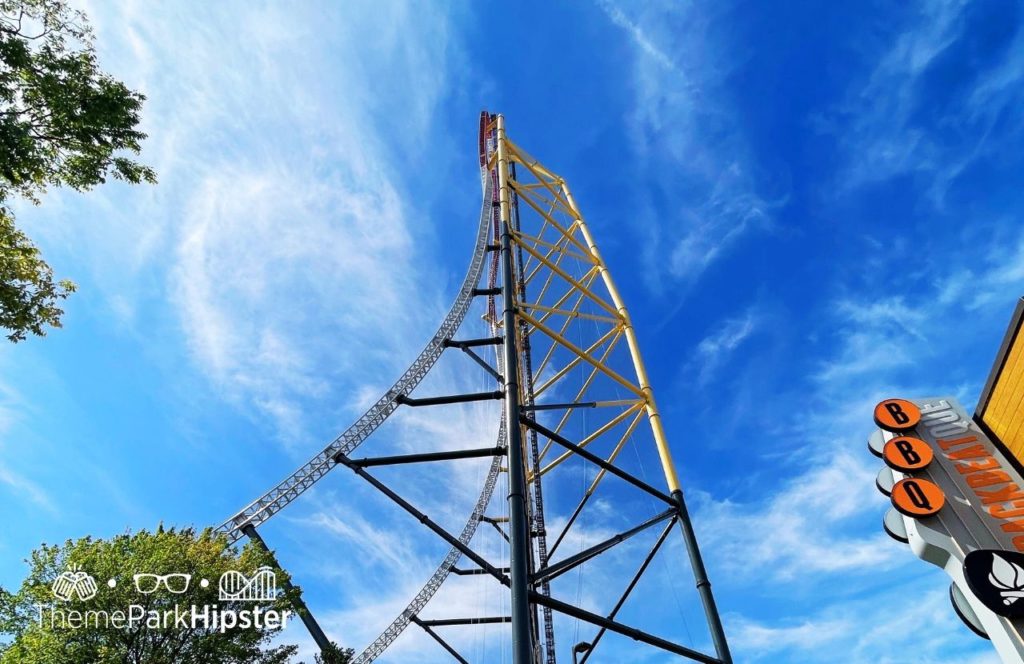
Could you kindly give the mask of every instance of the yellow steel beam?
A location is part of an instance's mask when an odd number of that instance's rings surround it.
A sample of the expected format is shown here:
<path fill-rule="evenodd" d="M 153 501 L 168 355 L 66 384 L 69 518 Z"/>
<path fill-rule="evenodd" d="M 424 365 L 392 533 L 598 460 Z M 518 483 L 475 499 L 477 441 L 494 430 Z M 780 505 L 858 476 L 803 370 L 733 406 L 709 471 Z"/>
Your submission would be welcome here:
<path fill-rule="evenodd" d="M 644 409 L 637 409 L 636 416 L 635 416 L 619 439 L 609 456 L 604 460 L 608 463 L 612 465 L 637 426 L 645 414 Z M 596 476 L 590 486 L 584 493 L 584 497 L 593 493 L 601 481 L 607 474 L 607 470 L 602 468 Z M 550 466 L 541 469 L 540 475 L 544 475 L 554 467 L 554 462 Z M 642 402 L 637 402 L 637 405 L 642 405 Z M 570 451 L 566 454 L 572 454 Z"/>
<path fill-rule="evenodd" d="M 619 328 L 613 327 L 596 341 L 587 349 L 583 351 L 583 355 L 577 355 L 567 364 L 559 370 L 539 387 L 535 388 L 535 395 L 539 396 L 558 380 L 560 379 L 580 362 L 584 356 L 589 355 L 602 345 L 614 334 L 619 333 Z"/>
<path fill-rule="evenodd" d="M 519 187 L 524 189 L 531 190 L 538 189 L 546 186 L 538 181 L 532 182 L 526 182 L 518 181 Z"/>
<path fill-rule="evenodd" d="M 590 373 L 573 399 L 574 402 L 582 401 L 587 391 L 590 387 L 599 372 L 597 368 L 592 368 Z M 555 433 L 560 433 L 567 424 L 576 409 L 569 409 L 563 415 L 558 424 L 554 429 Z M 601 357 L 599 358 L 601 362 L 605 362 L 621 338 L 621 334 L 617 334 L 608 345 Z M 555 442 L 549 439 L 540 453 L 539 460 L 543 460 L 549 450 Z M 552 343 L 552 349 L 558 344 Z"/>
<path fill-rule="evenodd" d="M 558 315 L 562 315 L 574 318 L 580 318 L 604 322 L 614 325 L 617 325 L 620 321 L 615 318 L 593 314 L 556 308 L 529 302 L 523 302 L 518 305 L 528 310 L 530 309 L 544 311 Z"/>
<path fill-rule="evenodd" d="M 562 198 L 562 192 L 555 188 L 561 180 L 559 176 L 552 174 L 514 142 L 507 140 L 506 144 L 513 160 L 521 164 L 551 193 L 552 197 L 559 201 L 569 214 L 573 214 L 570 201 Z"/>
<path fill-rule="evenodd" d="M 618 317 L 621 313 L 616 308 L 566 272 L 560 266 L 544 257 L 527 245 L 523 244 L 518 244 L 525 250 L 538 258 L 538 260 L 582 292 L 586 293 L 589 298 L 614 316 Z M 604 267 L 598 263 L 595 267 L 600 271 Z"/>
<path fill-rule="evenodd" d="M 567 226 L 563 226 L 554 216 L 550 211 L 544 212 L 533 196 L 526 194 L 521 194 L 519 198 L 526 201 L 543 219 L 571 242 L 584 253 L 589 253 L 587 248 L 574 234 L 576 229 L 576 225 L 574 221 Z M 543 202 L 548 202 L 545 198 Z"/>
<path fill-rule="evenodd" d="M 614 407 L 639 403 L 636 399 L 618 399 L 616 400 L 601 400 L 593 402 L 595 408 L 604 407 Z"/>
<path fill-rule="evenodd" d="M 549 225 L 543 222 L 536 236 L 536 239 L 544 239 L 544 236 L 549 227 Z M 535 259 L 531 256 L 527 258 L 525 264 L 521 268 L 523 274 L 528 274 L 530 269 L 531 263 Z"/>
<path fill-rule="evenodd" d="M 533 267 L 532 271 L 527 272 L 524 265 L 523 273 L 526 274 L 524 281 L 524 285 L 529 285 L 537 274 L 546 266 L 538 260 L 538 264 Z M 559 254 L 555 260 L 555 265 L 560 265 L 566 254 L 557 248 L 553 248 L 548 251 L 546 255 L 548 259 L 556 253 Z M 528 251 L 530 255 L 527 263 L 531 263 L 540 252 Z M 555 245 L 562 240 L 557 240 Z M 517 241 L 513 237 L 513 243 Z M 520 245 L 525 247 L 527 245 Z"/>
<path fill-rule="evenodd" d="M 597 260 L 598 268 L 605 286 L 623 322 L 623 327 L 641 392 L 647 401 L 646 409 L 667 484 L 670 492 L 682 491 L 661 418 L 640 352 L 636 334 L 627 310 L 611 275 L 601 257 L 595 242 L 575 203 L 570 190 L 564 180 L 559 179 L 564 194 L 575 214 L 580 232 L 590 248 L 590 252 Z"/>
<path fill-rule="evenodd" d="M 521 311 L 516 314 L 522 318 L 572 352 L 580 356 L 587 362 L 615 381 L 641 398 L 645 399 L 646 395 L 642 388 L 632 383 L 591 356 L 586 352 L 556 332 L 541 323 L 525 312 Z"/>
<path fill-rule="evenodd" d="M 637 402 L 632 406 L 624 410 L 604 425 L 599 428 L 580 441 L 575 444 L 579 447 L 584 448 L 598 438 L 612 429 L 632 413 L 638 410 L 642 412 L 643 402 Z M 539 471 L 542 476 L 549 472 L 574 454 L 572 450 L 566 450 L 547 465 Z"/>
<path fill-rule="evenodd" d="M 583 302 L 586 298 L 586 294 L 573 287 L 571 284 L 569 288 L 552 306 L 559 309 L 572 294 L 576 293 L 580 296 L 573 308 L 573 311 L 578 310 Z M 591 268 L 583 277 L 581 281 L 589 288 L 590 284 L 597 276 L 596 268 Z M 555 314 L 546 311 L 539 320 L 544 323 Z M 572 319 L 566 319 L 559 333 L 564 334 Z"/>
<path fill-rule="evenodd" d="M 532 208 L 543 218 L 562 234 L 577 246 L 582 252 L 587 253 L 588 249 L 580 240 L 574 237 L 569 229 L 565 228 L 554 219 L 553 215 L 544 212 L 531 195 L 518 191 L 520 200 L 524 200 Z"/>
<path fill-rule="evenodd" d="M 557 308 L 561 308 L 573 293 L 578 293 L 576 289 L 570 286 L 570 288 L 550 306 Z M 535 299 L 539 301 L 543 299 L 552 284 L 555 274 L 549 271 L 549 275 L 545 282 L 543 287 Z M 591 270 L 584 277 L 583 282 L 589 286 L 590 282 L 597 276 L 596 270 Z M 579 298 L 573 308 L 574 311 L 578 310 L 586 296 L 580 292 Z M 543 323 L 548 318 L 554 314 L 548 313 L 544 313 L 541 319 Z M 567 326 L 568 319 L 562 329 L 563 334 Z"/>
<path fill-rule="evenodd" d="M 590 263 L 594 262 L 592 257 L 588 255 L 584 255 L 570 250 L 556 243 L 550 243 L 538 237 L 533 236 L 521 231 L 514 231 L 513 234 L 519 241 L 526 240 L 532 242 L 535 249 L 539 246 L 544 246 L 556 250 L 576 259 Z"/>
<path fill-rule="evenodd" d="M 537 376 L 542 375 L 558 346 L 559 345 L 552 340 L 545 355 L 536 372 Z M 580 294 L 572 310 L 577 310 L 585 298 L 584 294 Z M 567 318 L 563 323 L 560 333 L 563 335 L 571 322 L 572 318 Z M 564 298 L 576 291 L 570 290 Z"/>
<path fill-rule="evenodd" d="M 565 201 L 561 198 L 555 199 L 550 198 L 544 195 L 545 190 L 550 191 L 550 185 L 546 185 L 542 187 L 526 189 L 521 189 L 518 185 L 518 181 L 514 179 L 516 193 L 524 197 L 529 197 L 548 206 L 548 216 L 554 216 L 556 210 L 561 214 L 572 218 L 573 216 Z"/>
<path fill-rule="evenodd" d="M 614 463 L 618 455 L 624 447 L 625 444 L 645 414 L 642 409 L 637 412 L 636 416 L 632 421 L 616 445 L 612 452 L 606 460 L 610 464 Z M 597 475 L 591 485 L 584 494 L 587 495 L 591 494 L 596 490 L 597 486 L 606 475 L 607 471 L 602 468 Z"/>
<path fill-rule="evenodd" d="M 552 187 L 552 183 L 536 179 L 532 182 L 524 182 L 517 178 L 510 178 L 510 184 L 518 194 L 528 195 L 548 205 L 547 217 L 553 215 L 557 209 L 560 213 L 571 217 L 573 216 L 567 201 L 556 193 L 552 199 L 542 195 L 544 191 L 550 192 L 555 191 Z M 510 153 L 511 160 L 519 163 L 523 162 Z"/>
<path fill-rule="evenodd" d="M 545 265 L 539 263 L 530 271 L 528 270 L 535 258 L 533 254 L 529 254 L 522 269 L 523 273 L 527 275 L 524 280 L 524 285 L 529 285 Z M 560 266 L 567 254 L 565 251 L 557 251 L 558 255 L 555 260 L 555 264 Z M 548 228 L 553 227 L 545 221 L 542 225 L 541 230 L 537 237 L 541 237 Z M 568 240 L 563 235 L 552 244 L 556 247 L 560 246 L 562 242 Z M 554 275 L 553 272 L 548 274 L 545 284 L 549 285 Z M 549 251 L 546 255 L 550 258 L 554 251 Z"/>
<path fill-rule="evenodd" d="M 524 285 L 529 285 L 532 281 L 535 275 L 540 272 L 541 265 L 538 263 L 537 267 L 530 273 L 527 269 L 534 259 L 532 255 L 527 258 L 523 271 L 524 275 L 527 275 L 524 280 Z M 545 293 L 552 280 L 554 275 L 553 273 L 549 273 L 541 292 Z M 540 235 L 542 236 L 548 225 L 544 224 L 541 229 Z M 535 299 L 543 299 L 542 296 Z M 556 243 L 562 241 L 557 239 Z"/>

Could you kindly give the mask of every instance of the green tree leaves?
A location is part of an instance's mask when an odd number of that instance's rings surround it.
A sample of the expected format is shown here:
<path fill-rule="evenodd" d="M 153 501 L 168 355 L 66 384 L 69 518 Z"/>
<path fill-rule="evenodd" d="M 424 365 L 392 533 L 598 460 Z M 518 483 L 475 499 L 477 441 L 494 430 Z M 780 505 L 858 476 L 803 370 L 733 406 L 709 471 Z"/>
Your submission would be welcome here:
<path fill-rule="evenodd" d="M 254 603 L 218 600 L 218 578 L 232 569 L 248 575 L 261 566 L 274 566 L 271 557 L 255 546 L 247 546 L 239 553 L 226 547 L 223 537 L 215 537 L 209 529 L 198 534 L 192 530 L 159 529 L 153 533 L 145 531 L 117 536 L 106 541 L 86 538 L 57 545 L 43 545 L 31 554 L 29 575 L 15 594 L 0 588 L 0 631 L 13 639 L 0 652 L 0 664 L 97 664 L 133 662 L 152 664 L 204 664 L 223 661 L 240 664 L 285 664 L 297 649 L 293 646 L 270 647 L 269 643 L 280 630 L 237 626 L 222 632 L 220 626 L 156 629 L 139 624 L 128 630 L 102 624 L 71 627 L 48 619 L 49 609 L 107 612 L 123 611 L 131 604 L 143 605 L 146 610 L 169 611 L 176 604 L 184 610 L 215 605 L 220 611 L 253 609 Z M 79 568 L 93 577 L 100 590 L 92 600 L 65 602 L 56 599 L 51 590 L 54 581 L 68 569 Z M 190 574 L 193 580 L 184 594 L 173 594 L 162 588 L 151 594 L 138 594 L 132 576 L 136 574 Z M 261 609 L 291 610 L 290 598 L 282 594 L 275 602 L 259 602 Z M 274 567 L 280 588 L 286 572 Z M 205 589 L 199 582 L 204 578 L 211 581 Z M 110 579 L 117 581 L 114 587 L 107 585 Z"/>
<path fill-rule="evenodd" d="M 36 203 L 48 185 L 65 185 L 81 191 L 102 183 L 110 176 L 132 183 L 155 182 L 154 170 L 125 156 L 139 153 L 145 134 L 137 130 L 144 96 L 99 70 L 92 37 L 86 17 L 60 0 L 0 0 L 0 205 L 17 195 Z M 16 342 L 31 334 L 44 335 L 46 326 L 58 327 L 62 310 L 56 305 L 75 289 L 69 281 L 52 282 L 52 271 L 28 238 L 16 230 L 10 210 L 0 207 L 0 326 L 9 330 L 8 339 Z"/>
<path fill-rule="evenodd" d="M 0 207 L 0 327 L 9 330 L 8 339 L 15 342 L 23 340 L 28 333 L 44 335 L 44 326 L 59 327 L 62 310 L 56 305 L 75 290 L 75 284 L 66 280 L 54 282 L 51 267 L 41 259 L 39 250 L 31 243 L 30 239 L 16 228 L 13 219 L 5 208 Z"/>

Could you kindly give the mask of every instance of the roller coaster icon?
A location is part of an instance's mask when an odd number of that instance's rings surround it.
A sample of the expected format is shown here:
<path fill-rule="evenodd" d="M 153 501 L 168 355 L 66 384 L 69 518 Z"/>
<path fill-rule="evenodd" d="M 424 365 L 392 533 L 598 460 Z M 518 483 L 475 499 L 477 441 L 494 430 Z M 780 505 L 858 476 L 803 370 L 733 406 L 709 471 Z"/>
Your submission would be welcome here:
<path fill-rule="evenodd" d="M 259 568 L 249 579 L 238 571 L 232 570 L 225 573 L 219 578 L 219 600 L 224 601 L 271 601 L 277 598 L 276 575 L 272 568 L 264 566 Z"/>

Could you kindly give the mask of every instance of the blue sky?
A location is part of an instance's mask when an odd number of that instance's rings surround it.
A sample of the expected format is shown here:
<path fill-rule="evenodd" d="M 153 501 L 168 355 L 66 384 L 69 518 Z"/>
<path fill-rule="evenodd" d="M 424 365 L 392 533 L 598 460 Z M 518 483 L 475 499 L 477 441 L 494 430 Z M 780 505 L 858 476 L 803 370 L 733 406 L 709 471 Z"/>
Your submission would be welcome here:
<path fill-rule="evenodd" d="M 1022 206 L 1024 42 L 1020 6 L 1015 2 L 823 3 L 580 3 L 501 5 L 166 3 L 157 7 L 127 2 L 82 4 L 95 23 L 102 66 L 146 94 L 144 159 L 159 173 L 160 185 L 130 188 L 113 182 L 85 195 L 55 189 L 39 207 L 18 206 L 18 218 L 61 275 L 79 283 L 60 331 L 0 350 L 0 585 L 14 585 L 26 572 L 21 560 L 40 542 L 170 524 L 217 525 L 323 446 L 389 386 L 436 328 L 465 271 L 479 207 L 475 124 L 482 107 L 505 114 L 512 138 L 568 179 L 631 309 L 665 418 L 737 661 L 928 662 L 995 662 L 990 647 L 962 626 L 949 607 L 946 578 L 881 532 L 886 501 L 872 486 L 879 463 L 865 451 L 873 403 L 886 396 L 952 394 L 972 408 L 1024 282 Z M 332 636 L 359 649 L 400 610 L 445 550 L 350 476 L 339 470 L 263 529 Z M 493 412 L 468 408 L 447 419 L 419 413 L 388 424 L 379 449 L 492 436 Z M 407 487 L 453 525 L 471 508 L 478 465 L 447 476 L 444 492 L 422 477 L 406 476 Z M 411 633 L 395 644 L 394 661 L 436 661 L 440 654 Z M 454 363 L 442 363 L 423 392 L 478 382 Z M 447 606 L 475 606 L 496 600 L 469 586 L 452 590 Z M 684 599 L 688 626 L 700 618 Z M 469 640 L 466 652 L 494 647 Z"/>

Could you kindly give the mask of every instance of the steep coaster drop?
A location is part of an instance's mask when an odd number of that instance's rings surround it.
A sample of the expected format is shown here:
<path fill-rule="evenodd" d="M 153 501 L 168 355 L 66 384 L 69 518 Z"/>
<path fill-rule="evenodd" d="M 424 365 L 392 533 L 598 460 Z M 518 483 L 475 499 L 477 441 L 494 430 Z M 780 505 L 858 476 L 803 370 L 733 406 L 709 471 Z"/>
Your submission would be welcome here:
<path fill-rule="evenodd" d="M 533 159 L 506 136 L 503 116 L 482 113 L 479 140 L 483 200 L 472 260 L 455 302 L 433 338 L 397 382 L 364 415 L 312 459 L 216 529 L 232 544 L 245 536 L 265 547 L 258 528 L 339 465 L 345 466 L 444 540 L 451 548 L 429 580 L 401 614 L 354 661 L 372 662 L 414 622 L 458 662 L 468 662 L 434 627 L 507 624 L 512 664 L 555 664 L 559 650 L 585 663 L 608 632 L 627 637 L 641 646 L 710 664 L 729 663 L 731 658 L 632 321 L 566 182 Z M 352 453 L 400 407 L 432 407 L 500 399 L 502 410 L 494 447 L 353 459 Z M 618 616 L 678 524 L 715 656 L 618 620 Z M 453 535 L 366 469 L 378 466 L 442 462 L 471 458 L 492 459 L 474 509 L 459 536 Z M 424 620 L 419 614 L 451 574 L 490 576 L 509 592 L 509 616 Z M 411 396 L 447 348 L 459 348 L 496 382 L 494 391 L 441 396 Z M 611 525 L 601 499 L 591 500 L 600 487 L 603 498 L 623 507 L 614 513 L 629 523 L 617 533 L 556 559 L 558 549 L 572 546 L 566 536 L 594 513 Z M 612 551 L 634 546 L 655 525 L 662 529 L 632 574 L 600 566 Z M 508 542 L 508 560 L 490 562 L 469 546 L 485 520 Z M 475 297 L 485 297 L 489 337 L 461 340 L 455 337 Z M 599 614 L 581 607 L 582 570 L 602 569 L 591 594 L 614 601 Z M 595 628 L 593 636 L 570 647 L 558 633 L 558 615 Z M 644 478 L 642 454 L 656 453 L 666 487 L 658 489 Z M 503 475 L 509 485 L 505 513 L 498 517 L 486 516 L 494 491 Z M 306 606 L 295 607 L 318 645 L 326 651 L 330 643 Z M 556 598 L 570 596 L 564 583 L 569 571 L 577 572 L 575 602 Z M 632 513 L 642 497 L 654 513 L 637 519 Z M 638 473 L 619 455 L 628 448 L 636 453 Z M 549 548 L 548 526 L 561 524 Z M 486 347 L 494 348 L 493 364 L 482 356 Z M 618 581 L 622 591 L 609 592 L 609 581 Z M 647 612 L 660 618 L 660 601 Z M 480 286 L 485 267 L 489 267 L 486 285 Z M 465 558 L 471 569 L 455 566 Z"/>

